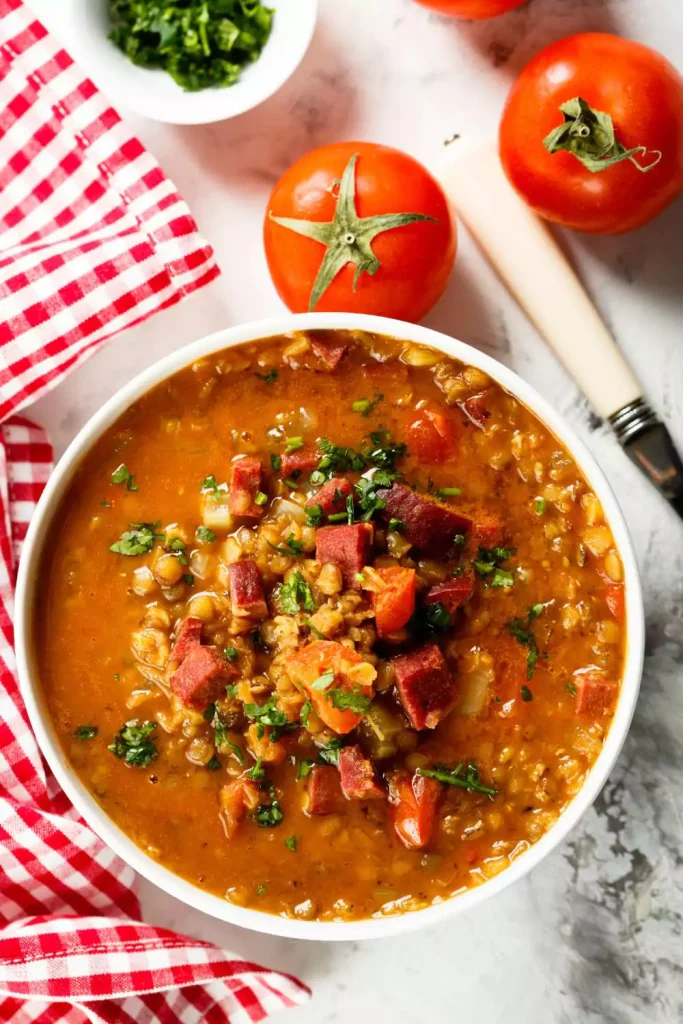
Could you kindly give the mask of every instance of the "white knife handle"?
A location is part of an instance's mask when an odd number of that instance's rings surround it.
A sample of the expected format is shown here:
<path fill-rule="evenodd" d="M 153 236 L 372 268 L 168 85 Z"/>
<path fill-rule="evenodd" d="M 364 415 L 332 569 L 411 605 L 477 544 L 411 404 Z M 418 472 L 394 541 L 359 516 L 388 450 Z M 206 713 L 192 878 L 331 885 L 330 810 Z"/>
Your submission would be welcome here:
<path fill-rule="evenodd" d="M 496 143 L 490 140 L 457 140 L 450 144 L 439 178 L 453 207 L 487 255 L 496 270 L 538 330 L 555 352 L 601 417 L 608 418 L 642 395 L 641 388 L 580 282 L 543 222 L 528 208 L 509 183 L 500 164 Z"/>

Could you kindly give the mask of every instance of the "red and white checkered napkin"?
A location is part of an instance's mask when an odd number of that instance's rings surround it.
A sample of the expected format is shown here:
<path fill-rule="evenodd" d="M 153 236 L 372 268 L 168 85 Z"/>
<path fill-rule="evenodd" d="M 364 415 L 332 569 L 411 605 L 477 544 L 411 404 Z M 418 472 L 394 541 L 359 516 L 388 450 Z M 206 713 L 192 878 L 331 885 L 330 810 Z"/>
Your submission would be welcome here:
<path fill-rule="evenodd" d="M 114 111 L 18 0 L 0 0 L 0 1022 L 115 1022 L 119 1024 L 180 1024 L 261 1021 L 275 1010 L 307 1001 L 310 991 L 295 979 L 254 965 L 212 945 L 141 923 L 133 872 L 91 832 L 56 785 L 38 751 L 17 686 L 13 645 L 13 587 L 19 551 L 29 520 L 51 469 L 51 449 L 44 432 L 15 413 L 55 384 L 113 334 L 182 298 L 219 274 L 210 248 L 203 242 L 183 201 L 150 155 L 130 136 Z"/>

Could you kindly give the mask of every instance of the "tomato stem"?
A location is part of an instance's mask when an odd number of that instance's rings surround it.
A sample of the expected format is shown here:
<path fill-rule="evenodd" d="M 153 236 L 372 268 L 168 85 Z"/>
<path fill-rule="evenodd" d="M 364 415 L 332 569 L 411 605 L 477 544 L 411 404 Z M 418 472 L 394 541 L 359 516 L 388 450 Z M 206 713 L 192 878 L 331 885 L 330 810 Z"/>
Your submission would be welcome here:
<path fill-rule="evenodd" d="M 580 97 L 576 97 L 560 105 L 559 110 L 564 114 L 564 121 L 549 133 L 543 141 L 544 147 L 552 154 L 563 151 L 573 154 L 589 172 L 596 173 L 628 159 L 642 174 L 652 169 L 662 160 L 662 151 L 650 150 L 643 144 L 627 150 L 616 138 L 612 118 L 608 113 L 596 110 Z M 643 165 L 635 157 L 653 154 L 649 163 Z"/>

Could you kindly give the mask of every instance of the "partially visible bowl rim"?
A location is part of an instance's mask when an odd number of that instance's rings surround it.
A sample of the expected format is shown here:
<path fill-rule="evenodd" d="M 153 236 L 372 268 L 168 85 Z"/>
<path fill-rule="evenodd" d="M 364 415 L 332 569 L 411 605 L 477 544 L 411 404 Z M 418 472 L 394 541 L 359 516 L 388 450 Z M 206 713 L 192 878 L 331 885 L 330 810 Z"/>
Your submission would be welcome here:
<path fill-rule="evenodd" d="M 109 847 L 140 874 L 174 897 L 220 920 L 267 934 L 302 939 L 340 941 L 376 938 L 400 934 L 446 920 L 491 897 L 527 874 L 563 841 L 598 795 L 619 755 L 632 718 L 638 694 L 644 655 L 644 613 L 637 561 L 625 521 L 612 489 L 591 453 L 544 398 L 506 366 L 466 344 L 431 329 L 381 317 L 340 313 L 286 314 L 222 330 L 179 349 L 142 372 L 120 390 L 85 424 L 57 464 L 35 511 L 24 544 L 17 585 L 15 639 L 20 687 L 38 743 L 60 786 L 91 827 Z M 501 873 L 478 886 L 426 908 L 398 915 L 347 922 L 311 922 L 295 920 L 237 906 L 222 898 L 206 892 L 167 869 L 145 853 L 109 817 L 70 768 L 43 703 L 38 672 L 31 655 L 33 604 L 43 539 L 79 464 L 97 439 L 138 398 L 160 382 L 196 360 L 234 345 L 299 330 L 312 329 L 360 329 L 430 346 L 481 369 L 520 400 L 556 435 L 573 457 L 602 504 L 624 567 L 627 618 L 627 650 L 619 700 L 607 739 L 583 786 L 549 831 Z"/>

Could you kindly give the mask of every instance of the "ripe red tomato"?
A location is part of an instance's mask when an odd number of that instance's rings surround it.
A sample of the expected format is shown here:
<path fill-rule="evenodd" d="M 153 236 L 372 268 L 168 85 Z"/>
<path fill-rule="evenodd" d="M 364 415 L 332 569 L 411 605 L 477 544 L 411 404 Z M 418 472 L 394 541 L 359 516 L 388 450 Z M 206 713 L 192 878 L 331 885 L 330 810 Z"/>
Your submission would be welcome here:
<path fill-rule="evenodd" d="M 441 412 L 424 409 L 406 426 L 406 441 L 410 450 L 422 461 L 433 464 L 442 463 L 453 454 L 455 446 L 455 438 L 451 423 Z"/>
<path fill-rule="evenodd" d="M 329 145 L 308 153 L 293 165 L 279 180 L 269 200 L 264 226 L 264 244 L 269 269 L 277 291 L 290 310 L 346 311 L 381 315 L 415 322 L 425 316 L 443 292 L 455 258 L 455 229 L 442 188 L 419 162 L 394 149 L 370 143 L 350 142 Z"/>
<path fill-rule="evenodd" d="M 499 138 L 501 162 L 511 183 L 540 216 L 581 231 L 610 234 L 631 230 L 651 220 L 677 196 L 683 187 L 683 79 L 669 62 L 646 46 L 608 34 L 588 33 L 566 37 L 543 50 L 527 65 L 511 89 L 503 114 Z M 547 137 L 557 128 L 554 140 Z"/>
<path fill-rule="evenodd" d="M 483 19 L 495 17 L 522 5 L 527 0 L 416 0 L 420 4 L 440 13 L 464 19 Z"/>

